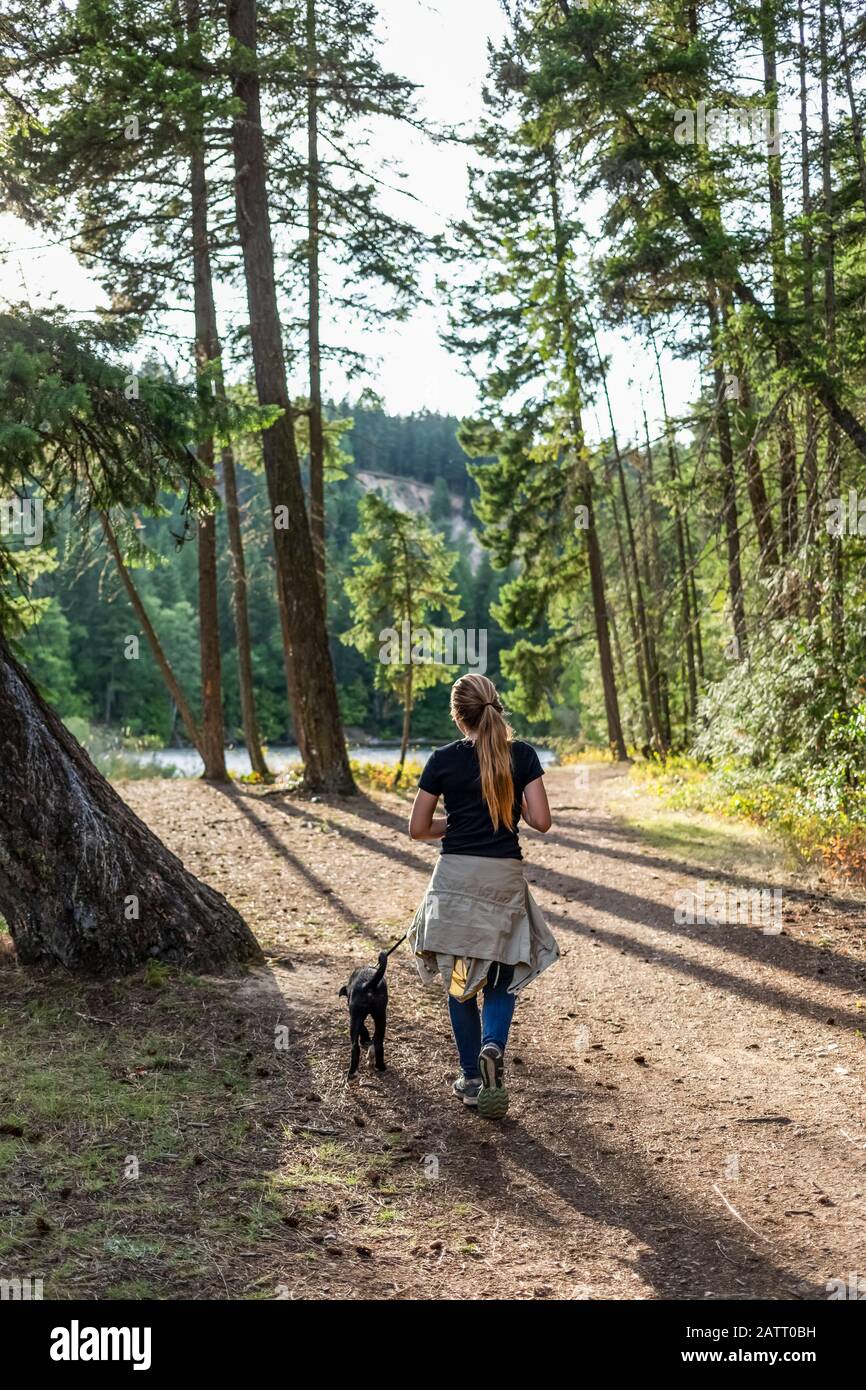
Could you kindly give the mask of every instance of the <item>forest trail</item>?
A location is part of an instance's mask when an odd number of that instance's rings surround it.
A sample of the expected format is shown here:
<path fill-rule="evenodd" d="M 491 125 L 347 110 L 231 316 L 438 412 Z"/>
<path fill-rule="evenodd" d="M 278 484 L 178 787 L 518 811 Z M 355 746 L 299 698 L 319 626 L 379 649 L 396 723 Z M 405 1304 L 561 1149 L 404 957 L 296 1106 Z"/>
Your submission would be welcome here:
<path fill-rule="evenodd" d="M 509 1052 L 511 1112 L 502 1124 L 486 1124 L 449 1096 L 455 1065 L 442 992 L 423 988 L 404 949 L 390 959 L 389 1071 L 347 1086 L 347 1016 L 337 992 L 351 971 L 401 934 L 427 883 L 436 850 L 406 839 L 407 799 L 382 792 L 355 800 L 303 801 L 275 790 L 159 781 L 125 784 L 123 795 L 195 872 L 226 893 L 250 923 L 271 958 L 268 968 L 218 986 L 257 1063 L 245 1112 L 258 1173 L 289 1203 L 280 1226 L 221 1265 L 226 1292 L 303 1298 L 824 1299 L 827 1281 L 866 1268 L 866 1108 L 864 1102 L 866 995 L 866 905 L 859 895 L 821 891 L 776 869 L 748 866 L 749 842 L 733 833 L 727 860 L 711 871 L 627 825 L 620 814 L 628 786 L 613 769 L 593 767 L 588 787 L 572 767 L 547 773 L 555 827 L 546 837 L 523 831 L 528 879 L 562 947 L 563 959 L 519 999 Z M 784 933 L 766 934 L 757 926 L 674 926 L 674 894 L 698 884 L 784 887 Z M 271 1039 L 278 1024 L 288 1024 L 289 1049 L 275 1052 Z"/>

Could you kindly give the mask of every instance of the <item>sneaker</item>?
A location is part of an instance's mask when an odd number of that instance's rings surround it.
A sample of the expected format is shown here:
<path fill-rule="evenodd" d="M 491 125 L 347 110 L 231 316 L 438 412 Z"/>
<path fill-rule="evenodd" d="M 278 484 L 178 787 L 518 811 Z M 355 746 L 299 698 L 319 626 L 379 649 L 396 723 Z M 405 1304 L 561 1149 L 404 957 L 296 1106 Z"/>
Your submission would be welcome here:
<path fill-rule="evenodd" d="M 501 1119 L 508 1111 L 509 1099 L 504 1083 L 504 1058 L 502 1049 L 496 1043 L 488 1043 L 482 1047 L 479 1057 L 479 1069 L 481 1073 L 481 1083 L 476 1102 L 479 1114 L 485 1119 Z"/>
<path fill-rule="evenodd" d="M 452 1093 L 467 1106 L 475 1107 L 478 1102 L 478 1096 L 482 1083 L 480 1077 L 468 1078 L 462 1071 L 452 1085 Z"/>

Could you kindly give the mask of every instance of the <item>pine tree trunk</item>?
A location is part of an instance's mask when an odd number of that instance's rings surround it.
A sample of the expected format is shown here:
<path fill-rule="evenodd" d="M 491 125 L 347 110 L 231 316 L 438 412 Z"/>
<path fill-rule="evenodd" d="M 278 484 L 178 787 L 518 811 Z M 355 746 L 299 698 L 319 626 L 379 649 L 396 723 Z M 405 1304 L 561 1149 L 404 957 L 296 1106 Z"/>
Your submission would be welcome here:
<path fill-rule="evenodd" d="M 203 388 L 226 403 L 214 295 L 208 219 L 208 190 L 204 154 L 204 140 L 202 135 L 191 157 L 191 191 L 197 364 L 199 372 L 210 371 L 213 375 Z M 233 612 L 238 658 L 240 697 L 245 740 L 252 771 L 268 778 L 258 730 L 253 689 L 244 556 L 239 520 L 233 452 L 228 444 L 221 450 L 232 573 Z M 204 708 L 204 739 L 209 756 L 222 758 L 222 776 L 215 780 L 229 781 L 224 762 L 225 738 L 221 703 L 209 713 L 207 690 L 221 688 L 221 679 L 216 576 L 216 518 L 204 518 L 207 531 L 208 563 L 202 570 L 202 535 L 200 531 L 200 606 L 209 611 L 207 644 L 202 621 L 202 677 Z M 187 0 L 187 28 L 191 34 L 198 30 L 200 19 L 199 0 Z M 211 472 L 213 468 L 214 451 L 212 439 L 206 442 Z"/>
<path fill-rule="evenodd" d="M 757 446 L 758 427 L 752 407 L 751 383 L 744 367 L 739 363 L 735 366 L 740 395 L 739 403 L 745 424 L 742 434 L 741 451 L 750 506 L 758 540 L 761 569 L 766 570 L 776 568 L 779 563 L 779 555 L 776 544 L 771 506 L 767 492 Z"/>
<path fill-rule="evenodd" d="M 0 635 L 0 857 L 0 911 L 8 924 L 19 962 L 27 967 L 64 969 L 75 974 L 102 978 L 123 975 L 152 960 L 191 970 L 208 972 L 262 959 L 258 943 L 240 916 L 219 893 L 196 879 L 140 821 L 99 772 L 54 712 L 46 705 Z"/>
<path fill-rule="evenodd" d="M 719 312 L 715 288 L 711 286 L 707 303 L 709 320 L 714 382 L 716 395 L 715 412 L 717 434 L 722 472 L 723 517 L 726 536 L 728 582 L 734 632 L 737 642 L 739 660 L 745 659 L 747 649 L 747 638 L 744 595 L 741 568 L 739 526 L 730 420 L 726 396 L 727 385 L 721 350 Z"/>
<path fill-rule="evenodd" d="M 669 477 L 673 488 L 674 506 L 674 522 L 680 592 L 680 607 L 682 642 L 687 688 L 687 696 L 685 704 L 685 716 L 686 734 L 697 718 L 698 697 L 697 670 L 695 655 L 695 626 L 699 625 L 699 614 L 693 614 L 688 578 L 689 560 L 679 494 L 679 476 L 672 432 L 665 412 L 665 430 Z"/>
<path fill-rule="evenodd" d="M 229 781 L 225 760 L 225 736 L 222 703 L 222 684 L 217 575 L 216 515 L 212 512 L 197 517 L 200 661 L 202 702 L 201 751 L 204 763 L 203 778 L 224 783 Z M 202 327 L 200 303 L 202 293 L 201 232 L 195 210 L 197 180 L 193 173 L 194 288 L 196 331 L 196 355 L 199 371 L 207 366 L 209 348 L 206 329 Z M 200 441 L 197 452 L 212 487 L 215 488 L 213 437 Z"/>
<path fill-rule="evenodd" d="M 646 548 L 648 559 L 648 588 L 652 597 L 653 611 L 649 613 L 650 627 L 654 640 L 658 643 L 663 611 L 663 571 L 655 494 L 655 461 L 645 408 L 642 404 L 646 466 L 646 505 L 644 525 L 647 537 Z"/>
<path fill-rule="evenodd" d="M 800 141 L 803 232 L 801 242 L 803 319 L 806 350 L 810 351 L 814 336 L 814 248 L 810 221 L 813 209 L 810 182 L 807 69 L 803 1 L 798 0 L 798 59 L 800 94 Z M 805 437 L 803 455 L 803 466 L 805 490 L 805 544 L 807 548 L 805 608 L 808 620 L 815 620 L 819 614 L 819 594 L 818 553 L 819 515 L 818 433 L 812 394 L 807 392 L 805 399 Z"/>
<path fill-rule="evenodd" d="M 596 525 L 591 486 L 587 467 L 579 493 L 580 500 L 587 510 L 588 524 L 586 534 L 593 610 L 605 706 L 609 745 L 616 759 L 620 761 L 628 761 L 628 755 L 622 731 L 610 641 L 603 566 Z M 581 437 L 580 448 L 584 447 Z"/>
<path fill-rule="evenodd" d="M 853 86 L 843 8 L 839 0 L 835 4 L 840 30 L 842 64 L 851 117 L 861 196 L 864 208 L 866 211 L 866 156 L 864 152 L 863 125 Z"/>
<path fill-rule="evenodd" d="M 652 595 L 652 612 L 648 604 L 646 621 L 648 644 L 655 684 L 662 744 L 660 752 L 664 758 L 672 740 L 667 682 L 667 675 L 659 659 L 659 632 L 664 603 L 662 594 L 661 559 L 653 505 L 653 461 L 647 417 L 644 410 L 643 416 L 644 424 L 647 474 L 645 486 L 641 470 L 637 470 L 644 554 L 646 558 L 646 576 L 647 592 Z"/>
<path fill-rule="evenodd" d="M 242 58 L 232 86 L 242 108 L 233 123 L 237 226 L 243 254 L 255 379 L 260 404 L 281 406 L 282 416 L 262 434 L 265 469 L 272 515 L 278 598 L 296 731 L 309 789 L 349 794 L 355 791 L 342 730 L 336 686 L 303 491 L 285 363 L 277 301 L 258 75 L 255 67 L 257 35 L 255 0 L 228 0 L 228 28 Z"/>
<path fill-rule="evenodd" d="M 700 641 L 700 619 L 696 607 L 692 612 L 692 597 L 689 584 L 689 568 L 693 566 L 680 500 L 680 481 L 674 434 L 668 411 L 660 356 L 653 331 L 650 325 L 650 335 L 655 361 L 663 414 L 669 476 L 673 489 L 674 516 L 680 586 L 681 618 L 688 687 L 688 700 L 686 708 L 686 726 L 693 725 L 697 715 L 698 695 L 696 652 L 696 641 Z"/>
<path fill-rule="evenodd" d="M 620 688 L 625 694 L 626 701 L 625 712 L 622 717 L 624 728 L 627 720 L 633 713 L 633 707 L 628 699 L 629 685 L 627 669 L 614 608 L 609 605 L 608 613 L 614 653 L 619 674 Z M 633 746 L 640 746 L 634 723 L 630 722 L 630 741 Z M 645 725 L 644 738 L 645 745 L 650 746 L 649 728 Z M 646 706 L 642 704 L 642 715 L 646 718 Z"/>
<path fill-rule="evenodd" d="M 683 524 L 688 562 L 689 590 L 691 598 L 691 606 L 694 619 L 693 628 L 698 679 L 701 686 L 705 684 L 706 676 L 705 672 L 700 617 L 701 610 L 699 602 L 696 578 L 697 563 L 694 548 L 692 544 L 688 516 L 686 511 L 683 515 Z"/>
<path fill-rule="evenodd" d="M 587 459 L 580 404 L 580 385 L 578 377 L 572 304 L 568 291 L 565 261 L 567 246 L 561 218 L 555 149 L 548 147 L 549 186 L 555 257 L 555 297 L 563 348 L 575 469 L 575 492 L 578 504 L 585 506 L 588 524 L 585 532 L 595 628 L 604 698 L 609 745 L 616 760 L 629 761 L 622 730 L 609 632 L 604 571 L 594 512 L 591 475 Z"/>
<path fill-rule="evenodd" d="M 307 0 L 306 36 L 307 40 L 308 126 L 308 288 L 309 296 L 308 319 L 308 344 L 310 391 L 309 415 L 310 523 L 317 572 L 323 597 L 326 593 L 325 582 L 325 545 L 324 447 L 321 378 L 320 307 L 319 228 L 318 82 L 317 67 L 316 0 Z"/>
<path fill-rule="evenodd" d="M 189 703 L 164 651 L 145 607 L 124 561 L 115 535 L 107 514 L 102 513 L 100 518 L 106 539 L 130 602 L 144 632 L 152 653 L 162 675 L 171 700 L 184 725 L 189 739 L 205 762 L 203 737 Z"/>
<path fill-rule="evenodd" d="M 774 314 L 777 321 L 787 327 L 790 315 L 789 294 L 785 265 L 786 249 L 785 220 L 781 153 L 768 148 L 767 167 L 770 219 L 770 249 Z M 789 556 L 796 547 L 798 526 L 797 507 L 797 468 L 795 435 L 787 402 L 783 401 L 777 414 L 780 470 L 781 547 L 783 555 Z M 768 110 L 774 114 L 776 135 L 778 142 L 778 97 L 776 36 L 774 0 L 762 0 L 760 16 L 765 94 L 768 100 Z M 786 342 L 777 342 L 775 350 L 777 368 L 783 380 L 789 359 Z"/>
<path fill-rule="evenodd" d="M 737 386 L 737 395 L 732 426 L 736 423 L 738 452 L 742 458 L 748 496 L 759 547 L 759 562 L 763 572 L 779 566 L 779 555 L 776 542 L 771 504 L 767 493 L 757 445 L 759 427 L 754 415 L 750 379 L 739 353 L 733 360 L 734 376 Z M 722 327 L 727 333 L 733 316 L 733 307 L 728 296 L 721 294 L 719 307 Z"/>
<path fill-rule="evenodd" d="M 648 702 L 652 732 L 652 741 L 659 756 L 664 757 L 666 751 L 658 696 L 659 688 L 658 670 L 650 632 L 634 531 L 624 471 L 618 445 L 614 436 L 614 447 L 621 502 L 625 521 L 626 538 L 634 585 L 636 617 L 646 677 Z"/>
<path fill-rule="evenodd" d="M 692 614 L 688 578 L 688 565 L 685 536 L 679 500 L 676 491 L 679 479 L 671 437 L 668 433 L 667 442 L 669 476 L 675 491 L 674 518 L 680 592 L 680 605 L 682 644 L 684 655 L 684 669 L 687 677 L 686 728 L 693 727 L 697 716 L 698 693 L 693 626 L 700 619 Z"/>
<path fill-rule="evenodd" d="M 237 648 L 240 698 L 245 741 L 252 771 L 264 777 L 270 776 L 261 746 L 254 696 L 246 586 L 246 574 L 239 514 L 233 451 L 228 444 L 221 449 L 222 472 L 226 498 L 226 513 L 232 576 L 232 607 Z M 226 398 L 214 296 L 208 222 L 208 193 L 203 152 L 196 151 L 191 158 L 197 356 L 200 370 L 209 369 L 213 373 L 212 388 L 223 404 Z M 204 648 L 202 654 L 202 687 L 215 680 L 220 682 L 218 625 L 213 646 L 217 656 L 217 666 L 210 666 L 207 682 Z M 213 576 L 212 604 L 216 605 L 216 542 L 215 517 L 211 517 L 209 544 L 213 549 L 212 567 L 207 572 Z M 222 749 L 225 740 L 220 701 L 218 733 L 215 725 L 208 739 L 206 703 L 204 739 L 215 746 L 218 737 Z M 213 463 L 213 440 L 207 442 L 211 467 Z M 198 17 L 191 4 L 189 14 Z M 227 774 L 218 780 L 229 781 Z M 214 624 L 218 618 L 214 607 Z"/>
<path fill-rule="evenodd" d="M 823 213 L 824 313 L 827 373 L 832 377 L 837 368 L 835 264 L 835 231 L 833 201 L 831 136 L 829 114 L 829 63 L 828 54 L 826 0 L 819 0 L 819 25 L 821 82 L 822 209 Z M 829 537 L 831 563 L 830 586 L 831 636 L 834 659 L 838 669 L 843 662 L 845 649 L 844 614 L 843 535 Z M 841 462 L 838 431 L 832 418 L 827 429 L 826 461 L 827 495 L 832 498 L 841 498 Z"/>
<path fill-rule="evenodd" d="M 223 716 L 217 573 L 216 517 L 212 511 L 198 516 L 199 631 L 202 704 L 202 753 L 205 779 L 224 783 L 229 781 L 225 760 L 225 735 Z M 204 375 L 213 356 L 212 324 L 208 309 L 211 287 L 205 164 L 200 132 L 194 132 L 198 137 L 190 159 L 190 190 L 196 366 L 201 397 L 212 394 L 212 385 Z M 211 489 L 215 490 L 213 437 L 198 441 L 198 456 L 204 467 Z M 194 34 L 199 23 L 198 0 L 187 0 L 187 31 Z"/>
<path fill-rule="evenodd" d="M 230 781 L 225 760 L 225 737 L 222 704 L 222 691 L 216 559 L 216 516 L 211 513 L 198 517 L 198 564 L 202 721 L 201 730 L 205 780 L 226 783 Z M 209 471 L 213 465 L 213 447 L 211 439 L 204 448 L 200 446 L 198 457 Z"/>
<path fill-rule="evenodd" d="M 653 738 L 643 657 L 631 587 L 630 574 L 615 495 L 611 490 L 609 495 L 618 551 L 620 567 L 626 600 L 629 628 L 637 673 L 644 743 L 647 748 L 651 747 Z M 620 663 L 621 672 L 625 677 L 625 662 L 620 654 Z"/>
<path fill-rule="evenodd" d="M 221 452 L 222 470 L 232 575 L 232 608 L 236 639 L 240 699 L 245 742 L 252 771 L 268 780 L 272 776 L 267 764 L 261 742 L 254 691 L 246 571 L 234 455 L 231 446 L 224 446 Z M 217 382 L 218 393 L 225 393 L 220 371 Z"/>
<path fill-rule="evenodd" d="M 589 324 L 598 363 L 610 426 L 623 513 L 635 595 L 635 613 L 646 682 L 645 695 L 647 699 L 652 733 L 651 741 L 661 758 L 665 757 L 666 747 L 662 729 L 660 708 L 658 698 L 659 678 L 651 641 L 625 476 L 607 384 L 607 377 L 594 328 L 590 320 Z"/>
<path fill-rule="evenodd" d="M 403 717 L 399 758 L 393 784 L 396 788 L 400 783 L 407 753 L 410 736 L 413 701 L 414 670 L 410 661 L 407 670 L 404 684 Z"/>

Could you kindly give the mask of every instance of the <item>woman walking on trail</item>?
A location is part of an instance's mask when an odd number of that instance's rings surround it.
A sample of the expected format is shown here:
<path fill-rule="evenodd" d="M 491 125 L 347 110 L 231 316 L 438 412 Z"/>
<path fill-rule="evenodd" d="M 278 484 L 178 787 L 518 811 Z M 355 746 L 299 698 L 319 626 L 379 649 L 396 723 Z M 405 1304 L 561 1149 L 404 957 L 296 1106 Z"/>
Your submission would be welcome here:
<path fill-rule="evenodd" d="M 442 841 L 441 854 L 408 936 L 422 978 L 431 981 L 440 973 L 447 987 L 450 1018 L 461 1070 L 452 1087 L 455 1096 L 487 1118 L 502 1118 L 509 1106 L 504 1074 L 504 1055 L 517 992 L 558 959 L 559 949 L 523 877 L 518 831 L 519 818 L 541 833 L 551 828 L 551 818 L 539 757 L 530 745 L 514 738 L 494 684 L 486 676 L 471 674 L 456 680 L 451 693 L 451 716 L 463 737 L 434 752 L 423 769 L 408 828 L 411 839 Z M 438 798 L 444 798 L 444 815 L 435 815 Z"/>

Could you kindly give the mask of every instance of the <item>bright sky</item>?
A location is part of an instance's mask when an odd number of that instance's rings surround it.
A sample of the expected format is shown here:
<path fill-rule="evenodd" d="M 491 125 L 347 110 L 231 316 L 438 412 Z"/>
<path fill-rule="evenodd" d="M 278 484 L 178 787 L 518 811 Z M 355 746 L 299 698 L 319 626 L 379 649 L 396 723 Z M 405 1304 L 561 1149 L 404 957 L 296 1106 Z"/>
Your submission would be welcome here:
<path fill-rule="evenodd" d="M 482 109 L 481 86 L 487 72 L 487 41 L 497 41 L 506 29 L 500 0 L 378 0 L 384 38 L 383 65 L 419 83 L 421 108 L 436 123 L 472 122 Z M 478 405 L 474 386 L 438 341 L 438 325 L 445 321 L 442 311 L 422 308 L 407 324 L 388 329 L 377 344 L 366 342 L 366 350 L 380 356 L 382 368 L 369 379 L 392 411 L 406 413 L 424 406 L 464 416 Z M 467 189 L 466 155 L 457 145 L 437 146 L 410 132 L 392 131 L 390 148 L 399 154 L 410 176 L 409 187 L 420 203 L 419 219 L 429 230 L 444 230 L 449 221 L 464 214 Z M 599 333 L 601 351 L 611 355 L 609 386 L 620 441 L 643 438 L 641 391 L 653 434 L 662 418 L 654 363 L 644 344 L 627 341 L 622 335 Z M 699 379 L 693 362 L 683 363 L 664 357 L 667 407 L 675 416 L 698 394 Z M 605 414 L 602 426 L 596 424 L 596 412 L 591 406 L 584 424 L 591 440 L 610 432 Z"/>
<path fill-rule="evenodd" d="M 436 123 L 471 121 L 481 109 L 480 87 L 486 71 L 486 43 L 503 32 L 503 16 L 498 0 L 378 0 L 384 38 L 383 65 L 418 83 L 421 110 Z M 364 334 L 344 326 L 339 339 L 368 353 L 372 363 L 369 377 L 348 387 L 351 396 L 363 385 L 372 385 L 393 413 L 407 413 L 424 408 L 462 415 L 471 413 L 477 402 L 474 387 L 439 342 L 438 331 L 445 318 L 439 307 L 419 308 L 407 323 Z M 98 302 L 99 292 L 71 254 L 63 248 L 46 248 L 44 234 L 30 230 L 12 218 L 0 216 L 0 297 L 19 301 L 26 298 L 36 307 L 54 300 L 73 312 L 86 313 Z M 464 213 L 467 182 L 465 156 L 459 145 L 435 145 L 409 129 L 391 126 L 379 136 L 383 152 L 398 158 L 409 175 L 406 184 L 416 201 L 401 200 L 427 231 L 444 230 L 448 221 Z M 644 345 L 625 342 L 620 336 L 600 334 L 602 350 L 613 354 L 609 385 L 621 440 L 642 437 L 641 388 L 652 428 L 660 417 L 653 363 Z M 699 384 L 694 365 L 665 360 L 668 407 L 676 414 L 695 396 Z M 332 366 L 325 391 L 339 399 L 348 386 L 340 372 Z M 587 434 L 596 439 L 600 433 L 592 408 L 586 418 Z M 239 307 L 236 295 L 224 300 L 225 307 Z M 186 330 L 180 314 L 172 322 L 180 332 Z"/>

